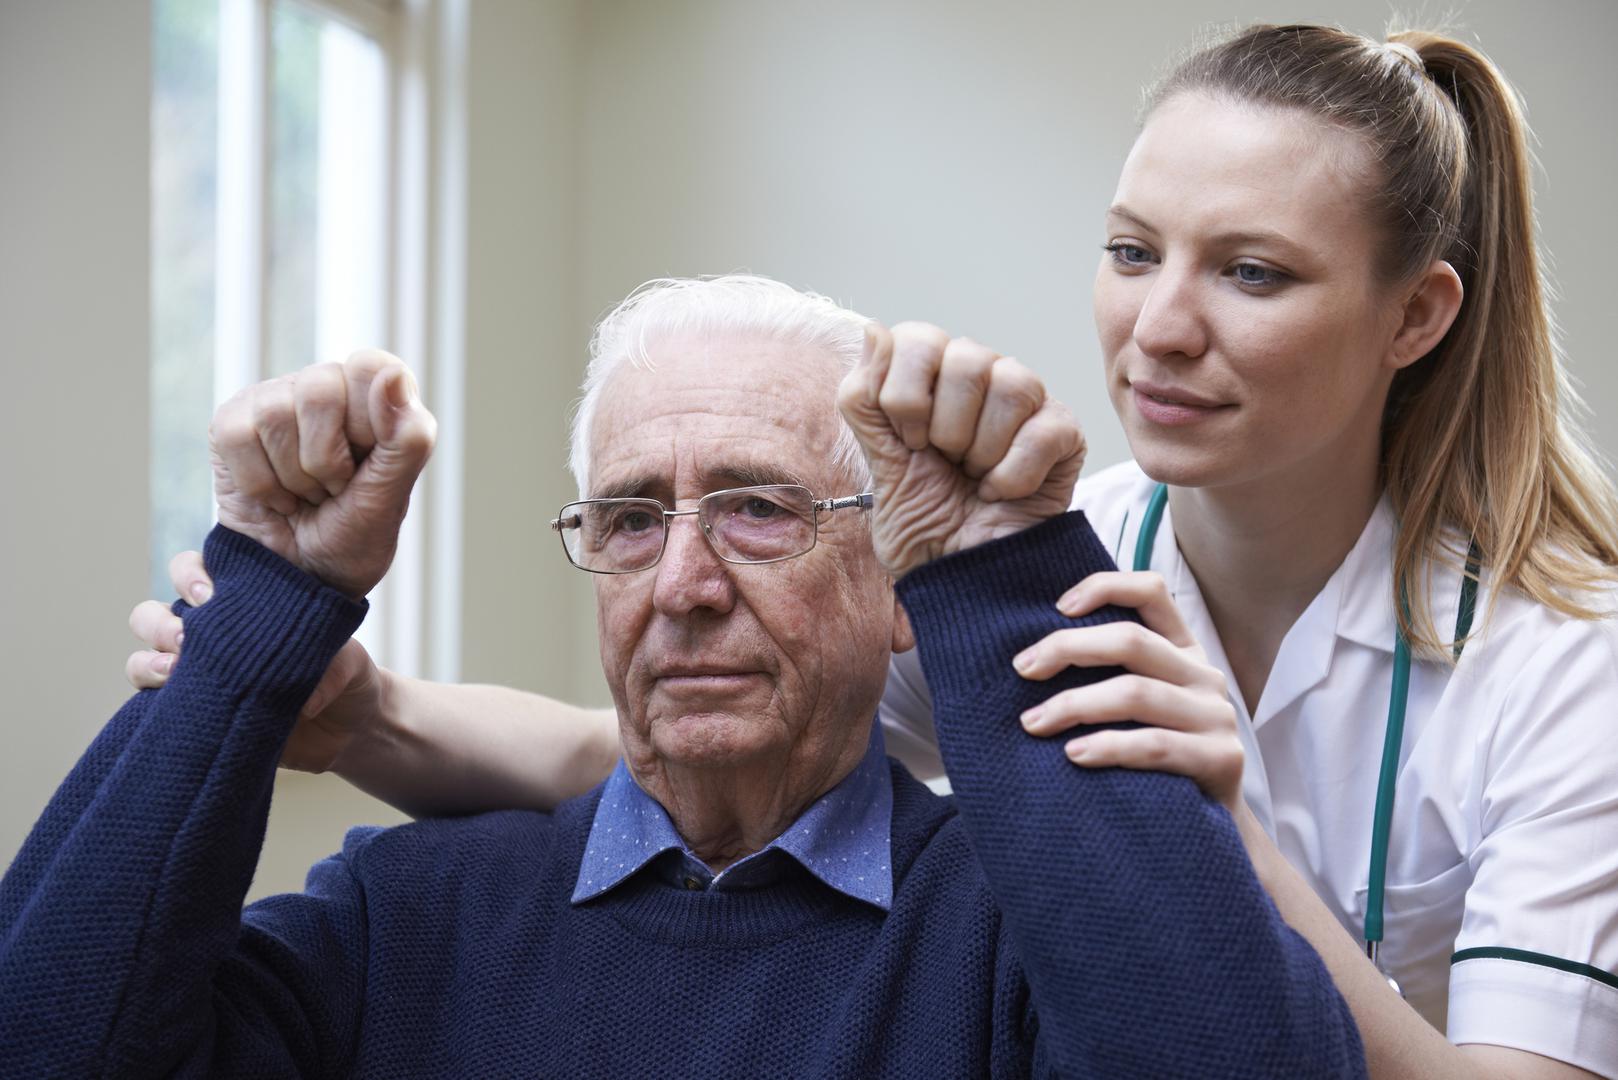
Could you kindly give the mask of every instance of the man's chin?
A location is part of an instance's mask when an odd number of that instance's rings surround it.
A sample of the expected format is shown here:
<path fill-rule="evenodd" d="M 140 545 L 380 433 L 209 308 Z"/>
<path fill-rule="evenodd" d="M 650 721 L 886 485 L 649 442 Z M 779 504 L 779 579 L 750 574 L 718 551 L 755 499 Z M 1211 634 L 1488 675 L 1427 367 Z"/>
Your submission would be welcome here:
<path fill-rule="evenodd" d="M 738 766 L 766 754 L 775 746 L 779 732 L 761 715 L 744 716 L 724 711 L 695 711 L 653 719 L 650 731 L 652 749 L 664 763 L 691 768 L 721 768 Z"/>

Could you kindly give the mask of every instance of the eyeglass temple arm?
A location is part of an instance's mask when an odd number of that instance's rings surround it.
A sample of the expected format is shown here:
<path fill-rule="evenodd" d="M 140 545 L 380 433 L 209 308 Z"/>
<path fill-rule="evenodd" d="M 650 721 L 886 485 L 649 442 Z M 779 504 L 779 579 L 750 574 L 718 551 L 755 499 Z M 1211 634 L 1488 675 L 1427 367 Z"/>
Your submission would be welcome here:
<path fill-rule="evenodd" d="M 818 511 L 831 511 L 855 507 L 868 510 L 874 506 L 874 493 L 869 492 L 838 498 L 832 498 L 815 501 L 814 508 Z"/>

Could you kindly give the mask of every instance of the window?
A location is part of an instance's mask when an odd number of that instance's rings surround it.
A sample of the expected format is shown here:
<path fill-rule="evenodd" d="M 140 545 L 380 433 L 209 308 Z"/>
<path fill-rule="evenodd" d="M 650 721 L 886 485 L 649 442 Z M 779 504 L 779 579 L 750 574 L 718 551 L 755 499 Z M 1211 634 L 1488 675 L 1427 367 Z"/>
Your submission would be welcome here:
<path fill-rule="evenodd" d="M 427 0 L 153 0 L 152 220 L 151 583 L 155 597 L 170 594 L 166 564 L 174 552 L 199 545 L 214 515 L 205 431 L 214 407 L 246 385 L 320 361 L 339 360 L 362 346 L 382 346 L 407 357 L 427 386 L 449 374 L 428 370 L 426 304 L 400 302 L 400 296 L 422 299 L 432 290 L 426 255 L 431 189 L 423 42 L 443 4 Z M 423 665 L 423 508 L 417 499 L 407 520 L 393 571 L 371 598 L 373 611 L 359 635 L 379 661 L 411 674 Z M 434 656 L 434 675 L 453 678 L 454 658 Z"/>

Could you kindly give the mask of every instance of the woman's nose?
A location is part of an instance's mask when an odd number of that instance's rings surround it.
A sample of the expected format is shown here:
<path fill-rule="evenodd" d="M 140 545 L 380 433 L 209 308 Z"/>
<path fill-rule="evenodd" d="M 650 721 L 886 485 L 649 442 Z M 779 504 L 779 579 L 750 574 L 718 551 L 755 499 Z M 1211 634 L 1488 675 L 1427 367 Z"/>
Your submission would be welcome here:
<path fill-rule="evenodd" d="M 1200 283 L 1194 274 L 1165 265 L 1150 277 L 1145 298 L 1136 318 L 1133 335 L 1137 347 L 1146 355 L 1156 357 L 1179 355 L 1198 357 L 1207 349 L 1207 334 Z"/>

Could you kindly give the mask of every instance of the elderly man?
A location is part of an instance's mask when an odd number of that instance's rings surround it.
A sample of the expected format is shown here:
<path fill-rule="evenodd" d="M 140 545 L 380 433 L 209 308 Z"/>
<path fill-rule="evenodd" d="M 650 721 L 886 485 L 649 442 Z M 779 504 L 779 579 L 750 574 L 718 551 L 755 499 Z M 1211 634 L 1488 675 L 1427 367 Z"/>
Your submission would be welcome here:
<path fill-rule="evenodd" d="M 276 760 L 301 703 L 364 613 L 362 597 L 384 574 L 411 485 L 432 442 L 432 424 L 401 365 L 369 356 L 263 386 L 223 408 L 215 426 L 221 528 L 208 540 L 215 599 L 186 615 L 186 656 L 165 689 L 136 696 L 112 721 L 61 788 L 0 887 L 0 1073 L 8 1075 L 675 1076 L 1340 1076 L 1364 1072 L 1357 1032 L 1316 956 L 1282 923 L 1249 870 L 1228 816 L 1175 777 L 1071 770 L 1057 745 L 1022 734 L 1015 718 L 1040 690 L 1011 673 L 1006 658 L 1062 621 L 1050 603 L 1074 575 L 1110 566 L 1081 515 L 1063 515 L 1082 444 L 1058 406 L 936 373 L 930 417 L 891 416 L 894 337 L 824 300 L 758 279 L 663 283 L 633 295 L 600 329 L 573 446 L 582 495 L 553 522 L 571 562 L 595 575 L 601 657 L 619 714 L 623 762 L 603 787 L 548 814 L 509 812 L 359 832 L 310 874 L 307 891 L 239 908 L 258 854 Z M 890 649 L 910 646 L 913 626 L 937 699 L 937 727 L 960 804 L 937 797 L 884 758 L 872 724 Z"/>

